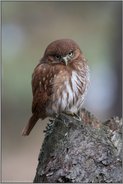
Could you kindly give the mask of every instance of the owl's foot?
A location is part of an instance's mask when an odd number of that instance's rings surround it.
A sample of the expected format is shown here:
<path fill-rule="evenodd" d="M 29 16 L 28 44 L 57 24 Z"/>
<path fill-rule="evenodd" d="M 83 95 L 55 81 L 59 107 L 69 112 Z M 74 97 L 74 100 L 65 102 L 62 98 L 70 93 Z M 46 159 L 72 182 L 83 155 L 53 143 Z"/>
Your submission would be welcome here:
<path fill-rule="evenodd" d="M 72 114 L 74 114 L 74 118 L 78 120 L 79 121 L 81 121 L 81 116 L 80 118 L 79 114 L 75 113 Z"/>
<path fill-rule="evenodd" d="M 63 113 L 67 115 L 71 116 L 75 119 L 79 121 L 81 121 L 81 119 L 79 115 L 79 112 L 77 113 L 72 112 L 68 111 L 64 111 Z"/>

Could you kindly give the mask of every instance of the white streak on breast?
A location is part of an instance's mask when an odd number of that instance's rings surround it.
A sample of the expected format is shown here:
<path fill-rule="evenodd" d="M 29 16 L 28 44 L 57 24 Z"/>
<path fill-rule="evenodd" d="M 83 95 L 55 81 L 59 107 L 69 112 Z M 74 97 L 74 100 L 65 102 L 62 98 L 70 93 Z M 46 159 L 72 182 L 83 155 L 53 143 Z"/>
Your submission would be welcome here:
<path fill-rule="evenodd" d="M 78 110 L 82 105 L 84 100 L 84 99 L 86 88 L 87 88 L 85 84 L 84 84 L 85 82 L 85 77 L 87 76 L 83 75 L 82 76 L 82 72 L 81 74 L 80 72 L 78 76 L 77 72 L 73 71 L 72 74 L 71 78 L 72 82 L 72 87 L 74 91 L 73 95 L 74 94 L 75 101 L 74 99 L 75 103 L 74 106 L 70 109 L 73 110 L 75 106 Z M 80 89 L 83 93 L 83 94 L 79 92 L 81 91 L 79 91 Z M 75 98 L 75 94 L 77 95 L 77 99 Z M 83 87 L 82 85 L 84 85 L 84 88 Z"/>
<path fill-rule="evenodd" d="M 82 83 L 81 84 L 82 80 L 80 76 L 78 76 L 78 74 L 74 71 L 73 70 L 71 79 L 72 81 L 72 87 L 76 95 L 78 95 L 78 91 L 79 93 L 78 88 L 81 90 L 81 87 L 79 87 L 83 84 Z"/>
<path fill-rule="evenodd" d="M 65 85 L 66 91 L 67 91 L 69 95 L 68 94 L 69 98 L 68 96 L 68 102 L 74 101 L 73 100 L 73 94 L 72 90 L 68 81 L 65 81 Z"/>
<path fill-rule="evenodd" d="M 62 105 L 62 109 L 65 109 L 67 105 L 67 93 L 65 92 L 63 92 L 62 99 L 61 98 L 62 103 L 61 101 Z"/>

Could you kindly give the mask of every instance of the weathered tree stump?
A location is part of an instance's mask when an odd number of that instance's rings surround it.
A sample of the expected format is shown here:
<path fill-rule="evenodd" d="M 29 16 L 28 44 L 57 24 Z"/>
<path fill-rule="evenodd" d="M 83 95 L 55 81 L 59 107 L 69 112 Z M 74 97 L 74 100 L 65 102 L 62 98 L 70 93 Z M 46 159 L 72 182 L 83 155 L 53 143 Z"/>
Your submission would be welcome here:
<path fill-rule="evenodd" d="M 122 183 L 122 168 L 121 149 L 122 145 L 121 134 L 122 121 L 118 118 L 112 118 L 105 122 L 100 122 L 92 115 L 83 108 L 80 113 L 81 120 L 77 119 L 77 117 L 73 117 L 69 115 L 64 114 L 60 114 L 55 120 L 50 123 L 47 127 L 45 138 L 39 155 L 39 162 L 37 168 L 36 175 L 34 179 L 34 183 L 79 183 L 77 182 L 86 183 Z"/>

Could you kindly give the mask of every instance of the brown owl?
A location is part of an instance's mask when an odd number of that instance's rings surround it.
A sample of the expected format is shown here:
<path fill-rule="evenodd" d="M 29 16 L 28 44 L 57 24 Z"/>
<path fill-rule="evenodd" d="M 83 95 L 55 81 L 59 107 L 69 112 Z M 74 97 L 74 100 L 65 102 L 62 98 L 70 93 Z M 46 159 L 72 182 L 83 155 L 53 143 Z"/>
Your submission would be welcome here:
<path fill-rule="evenodd" d="M 34 70 L 32 77 L 32 91 L 33 95 L 32 110 L 32 115 L 28 123 L 24 128 L 21 135 L 28 135 L 36 123 L 40 119 L 44 119 L 47 117 L 54 117 L 54 115 L 64 112 L 77 113 L 82 106 L 83 102 L 87 89 L 89 81 L 89 71 L 86 59 L 85 58 L 77 43 L 70 39 L 61 39 L 53 42 L 49 44 L 45 51 L 44 55 Z"/>

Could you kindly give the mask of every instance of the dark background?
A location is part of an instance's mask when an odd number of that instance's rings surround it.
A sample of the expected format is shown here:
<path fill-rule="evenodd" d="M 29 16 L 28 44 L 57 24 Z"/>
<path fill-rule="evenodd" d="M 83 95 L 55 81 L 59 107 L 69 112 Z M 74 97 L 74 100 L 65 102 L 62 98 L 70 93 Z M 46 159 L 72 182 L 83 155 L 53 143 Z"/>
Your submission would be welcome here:
<path fill-rule="evenodd" d="M 122 63 L 121 54 L 122 50 L 121 49 L 121 2 L 90 2 L 2 2 L 2 83 L 2 173 L 3 181 L 32 181 L 34 177 L 36 169 L 39 150 L 44 137 L 43 130 L 45 128 L 47 120 L 38 122 L 29 137 L 21 137 L 21 131 L 23 127 L 27 122 L 31 114 L 31 103 L 32 99 L 31 86 L 31 75 L 35 66 L 36 66 L 46 47 L 51 41 L 62 38 L 70 38 L 74 40 L 79 44 L 87 59 L 90 67 L 91 77 L 91 81 L 88 93 L 84 105 L 87 109 L 97 116 L 97 118 L 103 121 L 113 116 L 121 116 L 121 68 Z"/>

